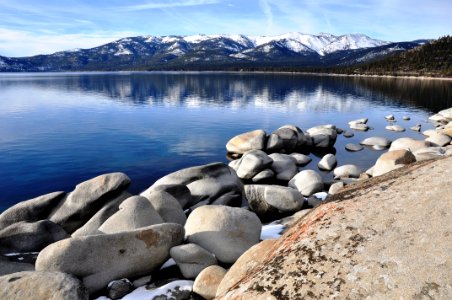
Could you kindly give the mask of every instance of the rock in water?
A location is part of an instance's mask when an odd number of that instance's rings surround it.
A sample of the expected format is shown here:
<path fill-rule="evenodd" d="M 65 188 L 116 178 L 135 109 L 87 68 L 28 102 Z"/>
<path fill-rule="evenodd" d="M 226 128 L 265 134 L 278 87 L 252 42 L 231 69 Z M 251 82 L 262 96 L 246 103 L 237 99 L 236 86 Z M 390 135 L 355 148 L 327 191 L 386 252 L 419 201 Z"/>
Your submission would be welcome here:
<path fill-rule="evenodd" d="M 405 130 L 405 128 L 399 125 L 389 125 L 385 127 L 388 130 L 398 132 L 404 132 Z"/>
<path fill-rule="evenodd" d="M 392 150 L 394 151 L 389 151 L 380 156 L 376 162 L 373 171 L 373 177 L 379 176 L 393 170 L 416 161 L 416 159 L 412 152 L 405 150 Z"/>
<path fill-rule="evenodd" d="M 151 188 L 157 188 L 158 186 L 172 184 L 182 184 L 187 186 L 191 193 L 192 197 L 192 201 L 191 205 L 194 205 L 201 201 L 205 201 L 209 203 L 228 204 L 235 204 L 240 205 L 242 201 L 243 189 L 243 184 L 232 168 L 222 163 L 214 163 L 210 164 L 183 169 L 167 175 L 156 181 Z"/>
<path fill-rule="evenodd" d="M 217 264 L 217 261 L 214 255 L 202 247 L 196 244 L 191 243 L 173 247 L 170 251 L 170 256 L 174 259 L 182 274 L 186 279 L 193 279 L 197 277 L 200 272 L 209 266 Z"/>
<path fill-rule="evenodd" d="M 291 156 L 295 158 L 297 166 L 304 166 L 311 162 L 313 160 L 308 156 L 303 154 L 297 153 L 292 153 Z"/>
<path fill-rule="evenodd" d="M 335 155 L 331 154 L 326 154 L 320 161 L 318 164 L 319 169 L 322 170 L 330 171 L 331 170 L 336 166 L 337 162 Z"/>
<path fill-rule="evenodd" d="M 209 300 L 214 299 L 219 285 L 225 275 L 227 271 L 223 268 L 217 265 L 213 265 L 206 268 L 197 276 L 194 282 L 193 288 L 193 292 L 194 292 L 203 297 L 204 299 Z"/>
<path fill-rule="evenodd" d="M 269 156 L 273 161 L 270 167 L 276 175 L 276 180 L 288 181 L 297 173 L 298 169 L 296 163 L 296 159 L 291 155 L 276 153 L 274 153 L 269 155 Z"/>
<path fill-rule="evenodd" d="M 260 172 L 268 167 L 273 163 L 273 159 L 269 157 L 266 153 L 260 150 L 253 150 L 245 153 L 239 161 L 236 170 L 238 177 L 244 179 L 251 179 Z"/>
<path fill-rule="evenodd" d="M 130 277 L 135 277 L 151 273 L 169 258 L 169 249 L 182 243 L 184 236 L 184 229 L 180 224 L 167 223 L 150 226 L 132 231 L 110 234 L 86 236 L 67 239 L 51 244 L 39 253 L 36 263 L 36 271 L 58 271 L 74 275 L 80 278 L 90 293 L 106 288 L 107 284 L 113 280 Z"/>
<path fill-rule="evenodd" d="M 426 141 L 434 145 L 434 146 L 438 146 L 440 147 L 448 145 L 451 142 L 452 138 L 447 135 L 441 133 L 437 133 L 437 134 L 431 136 L 426 139 Z"/>
<path fill-rule="evenodd" d="M 350 138 L 354 136 L 354 133 L 349 131 L 345 131 L 343 134 L 344 137 L 349 138 Z"/>
<path fill-rule="evenodd" d="M 310 196 L 315 193 L 323 190 L 323 182 L 322 178 L 318 172 L 311 170 L 303 170 L 296 175 L 289 181 L 288 186 L 296 189 L 304 196 Z"/>
<path fill-rule="evenodd" d="M 349 164 L 347 165 L 345 165 L 335 168 L 333 172 L 335 177 L 340 178 L 358 178 L 362 171 L 362 170 L 355 165 Z"/>
<path fill-rule="evenodd" d="M 2 276 L 0 278 L 0 299 L 16 300 L 29 299 L 36 299 L 59 300 L 63 299 L 80 300 L 88 300 L 89 296 L 86 290 L 78 279 L 68 274 L 57 272 L 41 272 L 25 271 Z"/>
<path fill-rule="evenodd" d="M 252 246 L 259 242 L 260 234 L 262 225 L 258 217 L 253 213 L 242 208 L 231 207 L 215 205 L 210 205 L 197 208 L 190 214 L 185 225 L 186 237 L 189 242 L 197 244 L 214 254 L 218 260 L 224 263 L 233 263 L 242 254 Z"/>
<path fill-rule="evenodd" d="M 51 213 L 49 219 L 55 223 L 60 225 L 70 234 L 79 228 L 84 224 L 103 206 L 110 201 L 127 188 L 130 183 L 129 177 L 122 173 L 112 173 L 99 176 L 79 184 L 76 187 Z"/>
<path fill-rule="evenodd" d="M 263 150 L 265 146 L 266 133 L 262 130 L 255 130 L 253 131 L 244 133 L 236 136 L 231 139 L 227 142 L 226 147 L 227 151 L 233 153 L 242 154 L 248 151 L 253 150 Z"/>
<path fill-rule="evenodd" d="M 308 129 L 307 131 L 308 133 L 311 137 L 313 146 L 321 148 L 326 148 L 333 147 L 335 143 L 337 137 L 337 133 L 334 126 L 334 128 L 328 125 L 320 125 L 322 126 L 318 126 Z"/>
<path fill-rule="evenodd" d="M 353 152 L 355 152 L 363 150 L 363 146 L 362 146 L 358 144 L 349 143 L 345 145 L 345 149 L 348 151 Z"/>
<path fill-rule="evenodd" d="M 391 141 L 386 138 L 382 137 L 370 137 L 365 139 L 360 142 L 361 145 L 372 146 L 376 146 L 389 147 L 391 143 Z"/>

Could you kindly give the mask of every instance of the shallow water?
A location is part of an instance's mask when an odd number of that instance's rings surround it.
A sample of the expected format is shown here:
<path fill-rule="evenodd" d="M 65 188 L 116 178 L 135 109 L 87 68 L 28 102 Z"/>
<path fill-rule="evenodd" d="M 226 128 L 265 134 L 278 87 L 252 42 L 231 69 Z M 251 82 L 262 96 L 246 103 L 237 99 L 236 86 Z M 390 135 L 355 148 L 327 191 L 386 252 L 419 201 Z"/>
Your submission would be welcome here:
<path fill-rule="evenodd" d="M 424 129 L 433 128 L 426 118 L 433 113 L 452 106 L 452 83 L 444 81 L 401 79 L 330 77 L 283 74 L 216 73 L 138 73 L 116 72 L 112 73 L 68 73 L 0 74 L 0 211 L 19 201 L 57 190 L 71 191 L 77 183 L 103 173 L 120 171 L 129 175 L 133 183 L 129 190 L 134 193 L 138 193 L 166 174 L 185 167 L 220 161 L 227 162 L 225 144 L 234 135 L 247 131 L 261 128 L 269 133 L 285 124 L 294 124 L 305 130 L 312 126 L 331 123 L 347 130 L 347 121 L 365 117 L 369 117 L 369 123 L 374 129 L 367 132 L 355 132 L 355 136 L 349 139 L 339 136 L 335 146 L 339 164 L 354 163 L 365 169 L 372 165 L 381 152 L 368 149 L 353 153 L 344 150 L 345 143 L 357 143 L 368 136 L 385 136 L 393 140 L 401 136 L 423 137 L 408 128 L 420 122 Z M 387 132 L 384 115 L 395 114 L 399 124 L 408 129 L 405 133 Z M 318 156 L 310 154 L 313 160 L 306 168 L 317 169 Z M 410 122 L 401 120 L 404 115 L 411 116 Z M 324 173 L 326 179 L 330 174 Z"/>

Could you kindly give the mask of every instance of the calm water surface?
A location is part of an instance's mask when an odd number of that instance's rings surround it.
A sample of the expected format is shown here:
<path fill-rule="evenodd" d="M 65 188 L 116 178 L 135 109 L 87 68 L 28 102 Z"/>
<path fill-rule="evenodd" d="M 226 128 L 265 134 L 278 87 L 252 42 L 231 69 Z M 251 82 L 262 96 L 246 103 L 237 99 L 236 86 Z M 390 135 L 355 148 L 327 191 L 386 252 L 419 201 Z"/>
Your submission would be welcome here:
<path fill-rule="evenodd" d="M 374 130 L 366 132 L 355 132 L 355 137 L 349 139 L 339 136 L 335 146 L 339 164 L 354 163 L 364 168 L 370 167 L 381 153 L 370 149 L 352 153 L 343 150 L 346 143 L 357 143 L 366 137 L 377 135 L 394 139 L 404 136 L 421 137 L 419 133 L 409 131 L 409 127 L 421 122 L 425 129 L 433 127 L 426 118 L 434 112 L 452 106 L 452 86 L 451 82 L 406 79 L 374 79 L 276 74 L 198 73 L 42 73 L 38 74 L 0 74 L 0 211 L 19 201 L 57 190 L 71 191 L 77 183 L 103 173 L 120 171 L 129 175 L 132 180 L 131 192 L 138 193 L 166 174 L 182 168 L 217 161 L 227 162 L 225 144 L 233 135 L 260 128 L 270 132 L 285 124 L 294 124 L 305 130 L 316 125 L 332 123 L 342 128 L 348 128 L 347 121 L 367 116 Z M 408 129 L 405 133 L 390 132 L 384 129 L 387 124 L 383 116 L 394 113 L 400 124 Z M 310 154 L 314 161 L 305 168 L 316 169 L 320 154 Z M 411 116 L 411 121 L 402 121 L 404 115 Z M 324 173 L 325 178 L 330 178 L 331 174 Z"/>

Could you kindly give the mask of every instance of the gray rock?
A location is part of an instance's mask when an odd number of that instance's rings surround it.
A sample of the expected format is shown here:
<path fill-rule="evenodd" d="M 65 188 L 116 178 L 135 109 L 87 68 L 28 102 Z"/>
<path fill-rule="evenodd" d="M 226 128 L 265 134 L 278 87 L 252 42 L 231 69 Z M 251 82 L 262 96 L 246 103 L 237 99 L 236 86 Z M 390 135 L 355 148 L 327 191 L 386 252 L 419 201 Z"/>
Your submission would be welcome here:
<path fill-rule="evenodd" d="M 137 288 L 143 286 L 144 286 L 151 283 L 152 279 L 152 277 L 151 275 L 147 275 L 139 278 L 133 281 L 133 286 Z"/>
<path fill-rule="evenodd" d="M 25 271 L 2 276 L 0 278 L 0 299 L 10 300 L 35 299 L 58 300 L 64 299 L 79 300 L 88 300 L 89 296 L 86 290 L 78 279 L 68 274 L 57 272 L 41 272 Z"/>
<path fill-rule="evenodd" d="M 107 203 L 117 197 L 121 192 L 127 188 L 130 183 L 130 179 L 123 173 L 110 173 L 101 175 L 77 185 L 75 189 L 51 212 L 49 219 L 55 223 L 60 225 L 70 234 L 87 222 L 91 217 Z"/>
<path fill-rule="evenodd" d="M 403 116 L 403 120 L 408 121 L 411 119 L 409 116 Z"/>
<path fill-rule="evenodd" d="M 280 128 L 280 129 L 284 129 L 285 128 L 290 129 L 296 133 L 297 135 L 297 143 L 296 148 L 300 148 L 303 146 L 310 146 L 311 144 L 311 139 L 309 135 L 304 134 L 302 130 L 298 127 L 293 125 L 285 125 L 281 127 Z"/>
<path fill-rule="evenodd" d="M 379 145 L 376 145 L 372 146 L 373 151 L 374 150 L 381 151 L 387 149 L 386 147 Z"/>
<path fill-rule="evenodd" d="M 265 146 L 266 133 L 262 130 L 255 130 L 253 131 L 244 133 L 236 136 L 231 139 L 227 142 L 226 147 L 227 151 L 233 153 L 242 154 L 248 151 L 253 150 L 263 150 Z"/>
<path fill-rule="evenodd" d="M 189 242 L 197 244 L 214 254 L 218 260 L 224 263 L 233 263 L 242 254 L 253 245 L 259 242 L 262 224 L 257 216 L 253 213 L 242 208 L 213 205 L 198 207 L 190 214 L 185 225 L 186 237 Z"/>
<path fill-rule="evenodd" d="M 281 137 L 276 134 L 272 133 L 273 134 L 270 134 L 267 140 L 266 149 L 266 151 L 270 153 L 277 152 L 281 151 L 283 148 L 283 141 Z"/>
<path fill-rule="evenodd" d="M 315 193 L 322 191 L 324 186 L 323 181 L 321 176 L 318 172 L 311 170 L 303 170 L 297 174 L 289 181 L 288 186 L 296 189 L 304 196 L 310 196 Z"/>
<path fill-rule="evenodd" d="M 391 121 L 395 120 L 394 114 L 393 116 L 392 114 L 390 115 L 385 116 L 385 119 L 389 121 Z"/>
<path fill-rule="evenodd" d="M 388 130 L 398 132 L 404 132 L 405 130 L 405 128 L 399 125 L 389 125 L 385 127 Z"/>
<path fill-rule="evenodd" d="M 149 274 L 169 258 L 169 249 L 182 243 L 184 236 L 184 229 L 180 224 L 167 223 L 150 226 L 132 231 L 112 234 L 86 236 L 67 239 L 51 244 L 39 253 L 36 263 L 36 271 L 58 271 L 72 274 L 82 279 L 83 283 L 90 293 L 106 288 L 107 284 L 112 281 L 118 279 Z"/>
<path fill-rule="evenodd" d="M 377 160 L 374 167 L 373 172 L 373 177 L 379 176 L 393 170 L 401 167 L 408 164 L 415 162 L 416 160 L 415 156 L 409 151 L 405 150 L 396 150 L 392 151 L 389 151 L 380 156 Z"/>
<path fill-rule="evenodd" d="M 270 166 L 276 175 L 276 179 L 279 180 L 288 181 L 297 173 L 298 169 L 296 163 L 296 159 L 290 155 L 277 153 L 273 153 L 268 156 L 274 161 Z"/>
<path fill-rule="evenodd" d="M 362 170 L 356 166 L 352 164 L 348 164 L 335 168 L 333 172 L 333 173 L 336 178 L 346 178 L 350 177 L 354 178 L 358 178 L 359 176 L 362 172 Z"/>
<path fill-rule="evenodd" d="M 354 124 L 350 124 L 350 129 L 362 131 L 366 131 L 369 130 L 369 126 L 366 124 L 356 123 L 352 123 Z"/>
<path fill-rule="evenodd" d="M 107 287 L 108 297 L 111 299 L 120 299 L 129 293 L 133 290 L 133 285 L 128 279 L 124 278 L 125 279 L 115 280 L 109 283 Z"/>
<path fill-rule="evenodd" d="M 193 288 L 193 292 L 194 292 L 203 297 L 204 299 L 209 300 L 214 299 L 219 285 L 227 272 L 224 268 L 214 265 L 206 268 L 197 276 L 194 282 Z"/>
<path fill-rule="evenodd" d="M 180 204 L 173 196 L 166 192 L 162 191 L 156 191 L 147 195 L 147 198 L 150 202 L 157 212 L 162 218 L 165 223 L 177 223 L 183 226 L 186 221 L 186 216 L 183 209 Z"/>
<path fill-rule="evenodd" d="M 101 225 L 109 218 L 119 210 L 119 205 L 126 199 L 132 196 L 131 194 L 126 191 L 124 191 L 116 197 L 107 203 L 90 219 L 81 227 L 74 232 L 71 236 L 73 237 L 91 235 L 100 233 L 97 231 Z"/>
<path fill-rule="evenodd" d="M 431 136 L 426 139 L 426 141 L 430 143 L 434 146 L 442 147 L 447 145 L 451 142 L 452 138 L 447 135 L 441 133 L 437 133 L 437 134 Z"/>
<path fill-rule="evenodd" d="M 153 192 L 165 192 L 173 196 L 180 204 L 182 208 L 185 208 L 192 205 L 191 193 L 187 186 L 182 184 L 171 184 L 169 185 L 163 185 L 153 186 L 149 188 L 140 194 L 140 195 L 145 197 L 149 199 L 148 195 Z"/>
<path fill-rule="evenodd" d="M 260 182 L 266 180 L 268 180 L 274 178 L 275 174 L 271 169 L 266 169 L 262 171 L 255 175 L 252 179 L 253 182 Z"/>
<path fill-rule="evenodd" d="M 281 127 L 272 133 L 272 137 L 274 135 L 278 136 L 280 141 L 281 141 L 281 148 L 277 150 L 276 146 L 269 149 L 269 144 L 267 144 L 267 150 L 270 151 L 282 151 L 286 153 L 290 153 L 294 151 L 296 149 L 298 142 L 298 135 L 296 131 L 291 128 L 287 127 Z"/>
<path fill-rule="evenodd" d="M 337 182 L 333 184 L 329 187 L 328 194 L 334 195 L 335 194 L 339 192 L 345 185 L 343 182 Z"/>
<path fill-rule="evenodd" d="M 171 257 L 174 259 L 182 274 L 186 279 L 193 279 L 197 277 L 200 272 L 209 266 L 217 264 L 217 261 L 214 255 L 202 247 L 196 244 L 191 243 L 178 246 L 171 248 L 170 253 Z"/>
<path fill-rule="evenodd" d="M 345 149 L 351 152 L 355 152 L 363 150 L 363 146 L 362 146 L 358 144 L 349 143 L 345 145 Z"/>
<path fill-rule="evenodd" d="M 240 160 L 242 159 L 237 159 L 230 161 L 228 164 L 228 166 L 235 170 L 237 173 L 238 168 L 240 165 Z"/>
<path fill-rule="evenodd" d="M 304 166 L 310 163 L 313 160 L 308 156 L 303 154 L 297 153 L 292 153 L 291 156 L 295 158 L 297 166 Z"/>
<path fill-rule="evenodd" d="M 330 125 L 320 125 L 322 126 L 318 126 L 308 129 L 307 131 L 311 137 L 312 139 L 313 146 L 322 148 L 326 148 L 334 146 L 337 137 L 337 133 L 335 129 L 335 127 L 330 129 Z"/>
<path fill-rule="evenodd" d="M 257 215 L 262 216 L 275 211 L 286 212 L 295 212 L 301 209 L 304 200 L 301 194 L 296 190 L 292 188 L 275 185 L 245 185 L 245 193 L 250 207 Z"/>
<path fill-rule="evenodd" d="M 33 223 L 23 222 L 16 223 L 9 226 L 0 231 L 0 254 L 3 254 L 17 252 L 35 252 L 39 251 L 48 245 L 55 242 L 70 236 L 58 225 L 48 220 L 41 220 Z"/>
<path fill-rule="evenodd" d="M 152 187 L 154 188 L 158 186 L 172 184 L 182 184 L 187 186 L 191 193 L 192 197 L 192 205 L 196 205 L 199 201 L 206 201 L 210 203 L 241 204 L 243 192 L 243 185 L 233 169 L 222 163 L 213 163 L 206 165 L 192 167 L 180 170 L 165 176 L 157 181 Z"/>
<path fill-rule="evenodd" d="M 411 130 L 419 132 L 421 131 L 421 124 L 418 124 L 412 127 L 410 127 Z"/>
<path fill-rule="evenodd" d="M 365 139 L 360 142 L 361 145 L 372 146 L 376 146 L 389 147 L 391 143 L 391 141 L 384 137 L 377 137 L 373 136 L 375 137 L 370 137 Z"/>
<path fill-rule="evenodd" d="M 28 200 L 20 202 L 4 211 L 4 212 L 0 214 L 0 230 L 3 229 L 12 224 L 23 221 L 30 222 L 35 222 L 41 220 L 46 219 L 50 213 L 59 203 L 63 198 L 65 194 L 64 192 L 56 192 L 44 195 Z"/>
<path fill-rule="evenodd" d="M 8 258 L 1 255 L 0 256 L 0 276 L 1 276 L 18 272 L 25 271 L 34 271 L 34 265 L 29 263 L 25 263 L 13 261 L 9 260 Z"/>
<path fill-rule="evenodd" d="M 240 160 L 237 170 L 237 177 L 244 179 L 251 179 L 256 175 L 263 170 L 267 168 L 273 163 L 273 159 L 264 152 L 260 150 L 253 150 L 245 153 Z"/>
<path fill-rule="evenodd" d="M 414 152 L 413 153 L 416 159 L 416 161 L 422 161 L 447 156 L 447 148 L 443 147 L 429 147 L 427 148 L 423 148 L 418 150 Z"/>
<path fill-rule="evenodd" d="M 350 138 L 354 136 L 354 133 L 349 131 L 345 131 L 342 135 L 347 138 Z"/>
<path fill-rule="evenodd" d="M 392 142 L 391 146 L 388 151 L 400 150 L 404 149 L 409 150 L 413 152 L 423 148 L 427 148 L 431 145 L 430 143 L 423 140 L 417 140 L 410 138 L 400 138 Z"/>
<path fill-rule="evenodd" d="M 363 118 L 359 119 L 348 122 L 349 125 L 358 124 L 367 124 L 368 120 L 368 118 Z"/>
<path fill-rule="evenodd" d="M 108 234 L 135 230 L 136 229 L 152 225 L 164 223 L 164 221 L 148 199 L 141 196 L 132 196 L 121 203 L 118 211 L 109 218 L 99 227 L 98 232 Z"/>
<path fill-rule="evenodd" d="M 321 171 L 322 170 L 330 171 L 331 170 L 336 166 L 337 162 L 335 155 L 331 154 L 326 154 L 325 157 L 324 155 L 320 161 L 319 160 L 318 167 Z"/>

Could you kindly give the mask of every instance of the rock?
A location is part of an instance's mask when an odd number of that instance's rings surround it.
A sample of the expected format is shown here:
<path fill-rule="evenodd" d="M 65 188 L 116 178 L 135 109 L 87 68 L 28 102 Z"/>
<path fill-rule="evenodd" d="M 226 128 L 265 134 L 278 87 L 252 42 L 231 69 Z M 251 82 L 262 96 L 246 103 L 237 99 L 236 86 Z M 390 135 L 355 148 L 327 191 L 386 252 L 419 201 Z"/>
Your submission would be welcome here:
<path fill-rule="evenodd" d="M 73 237 L 91 235 L 95 234 L 99 234 L 98 228 L 109 218 L 118 211 L 121 203 L 126 199 L 132 196 L 129 192 L 124 191 L 116 197 L 107 203 L 90 219 L 81 227 L 74 232 L 71 236 Z"/>
<path fill-rule="evenodd" d="M 266 169 L 262 171 L 255 175 L 252 179 L 253 182 L 260 182 L 266 180 L 268 180 L 274 178 L 275 174 L 271 169 Z"/>
<path fill-rule="evenodd" d="M 122 298 L 122 300 L 152 299 L 153 300 L 179 300 L 192 299 L 191 297 L 193 285 L 193 281 L 185 280 L 176 280 L 161 286 L 156 286 L 152 287 L 151 285 L 145 286 L 140 287 L 129 294 Z"/>
<path fill-rule="evenodd" d="M 129 293 L 133 290 L 133 285 L 128 279 L 124 278 L 125 279 L 115 280 L 113 281 L 108 284 L 107 289 L 108 293 L 108 297 L 111 299 L 120 299 Z"/>
<path fill-rule="evenodd" d="M 452 126 L 450 127 L 446 127 L 443 129 L 439 131 L 439 133 L 444 134 L 450 137 L 452 137 Z"/>
<path fill-rule="evenodd" d="M 200 272 L 209 266 L 218 264 L 214 255 L 205 249 L 200 246 L 196 244 L 191 243 L 173 247 L 170 251 L 170 256 L 174 259 L 182 274 L 186 279 L 193 279 L 197 277 Z"/>
<path fill-rule="evenodd" d="M 8 258 L 1 255 L 0 256 L 0 276 L 1 276 L 18 272 L 25 271 L 34 271 L 34 265 L 29 263 L 25 263 L 12 261 L 8 259 Z"/>
<path fill-rule="evenodd" d="M 355 123 L 357 124 L 354 123 L 350 125 L 350 129 L 362 131 L 366 131 L 369 130 L 369 126 L 367 124 Z"/>
<path fill-rule="evenodd" d="M 345 149 L 348 151 L 353 152 L 355 152 L 363 150 L 363 146 L 362 146 L 358 144 L 349 143 L 345 145 Z"/>
<path fill-rule="evenodd" d="M 214 299 L 219 285 L 225 275 L 227 271 L 223 268 L 217 265 L 213 265 L 206 268 L 196 277 L 193 287 L 193 291 L 207 300 Z"/>
<path fill-rule="evenodd" d="M 102 175 L 81 183 L 76 186 L 75 190 L 70 193 L 50 214 L 49 218 L 51 221 L 60 225 L 70 234 L 87 222 L 93 215 L 107 203 L 118 196 L 121 192 L 127 188 L 130 183 L 129 177 L 122 173 L 111 173 Z"/>
<path fill-rule="evenodd" d="M 310 163 L 313 160 L 308 156 L 303 154 L 297 153 L 291 153 L 293 154 L 289 154 L 296 160 L 296 164 L 299 166 L 304 166 Z"/>
<path fill-rule="evenodd" d="M 133 281 L 133 286 L 137 288 L 143 286 L 144 286 L 151 283 L 152 279 L 152 277 L 151 275 L 147 275 L 139 278 Z"/>
<path fill-rule="evenodd" d="M 411 130 L 419 132 L 421 131 L 421 124 L 418 124 L 412 127 L 410 127 Z"/>
<path fill-rule="evenodd" d="M 435 134 L 437 135 L 433 135 L 425 140 L 435 146 L 439 146 L 440 147 L 448 145 L 451 142 L 452 138 L 447 135 L 440 133 Z"/>
<path fill-rule="evenodd" d="M 319 169 L 322 170 L 330 171 L 331 170 L 336 166 L 337 162 L 335 155 L 331 154 L 327 154 L 319 161 L 318 166 Z"/>
<path fill-rule="evenodd" d="M 348 122 L 349 125 L 358 124 L 367 124 L 368 120 L 367 118 L 363 118 L 359 119 Z"/>
<path fill-rule="evenodd" d="M 236 136 L 231 139 L 227 142 L 226 147 L 227 151 L 233 153 L 242 154 L 248 151 L 253 150 L 263 150 L 265 146 L 266 133 L 262 130 L 255 130 L 253 131 L 247 132 Z"/>
<path fill-rule="evenodd" d="M 256 175 L 263 170 L 267 168 L 273 163 L 273 159 L 264 152 L 260 150 L 252 150 L 245 153 L 240 160 L 237 169 L 236 169 L 238 177 L 244 179 L 251 179 Z"/>
<path fill-rule="evenodd" d="M 244 253 L 232 266 L 227 272 L 222 280 L 219 285 L 217 289 L 216 298 L 224 294 L 238 282 L 241 278 L 245 276 L 248 270 L 252 269 L 259 264 L 266 260 L 270 253 L 273 247 L 276 243 L 276 240 L 270 239 L 265 240 L 254 246 Z M 242 298 L 245 299 L 257 299 L 255 298 Z"/>
<path fill-rule="evenodd" d="M 240 164 L 240 159 L 236 159 L 231 161 L 228 163 L 228 166 L 235 170 L 237 173 L 238 168 Z"/>
<path fill-rule="evenodd" d="M 293 125 L 285 125 L 279 128 L 280 129 L 290 129 L 297 134 L 297 143 L 296 148 L 300 148 L 303 146 L 310 146 L 311 144 L 311 138 L 309 135 L 305 135 L 302 130 L 298 127 Z"/>
<path fill-rule="evenodd" d="M 281 151 L 283 148 L 283 142 L 282 138 L 277 135 L 272 133 L 273 134 L 270 134 L 267 140 L 266 148 L 265 150 L 270 153 L 277 152 Z"/>
<path fill-rule="evenodd" d="M 17 252 L 35 252 L 39 251 L 48 245 L 55 242 L 70 236 L 58 225 L 48 220 L 41 220 L 33 223 L 23 222 L 16 223 L 9 226 L 0 231 L 0 254 L 3 254 Z"/>
<path fill-rule="evenodd" d="M 393 151 L 389 151 L 380 156 L 376 162 L 373 171 L 373 177 L 379 176 L 393 170 L 416 161 L 416 159 L 412 152 L 405 150 L 395 150 Z"/>
<path fill-rule="evenodd" d="M 296 163 L 296 159 L 290 155 L 277 153 L 273 153 L 268 156 L 274 161 L 270 166 L 276 175 L 276 179 L 279 180 L 288 181 L 297 173 L 298 169 Z"/>
<path fill-rule="evenodd" d="M 180 204 L 181 207 L 184 208 L 192 204 L 191 194 L 190 191 L 186 185 L 180 184 L 171 184 L 167 185 L 163 185 L 153 186 L 149 188 L 140 194 L 140 195 L 150 199 L 148 195 L 154 192 L 165 192 L 169 194 L 175 198 Z"/>
<path fill-rule="evenodd" d="M 337 182 L 333 184 L 329 187 L 328 194 L 334 195 L 335 194 L 339 192 L 345 185 L 343 182 Z"/>
<path fill-rule="evenodd" d="M 437 113 L 441 116 L 449 120 L 449 121 L 452 120 L 452 107 L 447 109 L 446 109 L 439 112 Z"/>
<path fill-rule="evenodd" d="M 245 192 L 248 203 L 252 211 L 253 211 L 259 216 L 264 216 L 268 214 L 272 214 L 277 211 L 284 212 L 295 212 L 301 209 L 304 200 L 301 194 L 296 189 L 275 185 L 245 185 Z"/>
<path fill-rule="evenodd" d="M 291 216 L 287 217 L 284 218 L 280 220 L 281 225 L 282 225 L 289 228 L 296 224 L 299 220 L 309 213 L 312 209 L 304 209 L 300 211 Z"/>
<path fill-rule="evenodd" d="M 0 230 L 5 228 L 10 225 L 16 223 L 23 221 L 28 222 L 35 222 L 41 220 L 46 219 L 55 206 L 59 205 L 58 204 L 65 195 L 65 192 L 55 192 L 48 194 L 44 195 L 28 200 L 20 202 L 4 211 L 4 212 L 0 214 Z"/>
<path fill-rule="evenodd" d="M 413 153 L 416 159 L 416 161 L 422 161 L 430 159 L 433 159 L 446 156 L 448 155 L 446 153 L 447 151 L 445 147 L 429 147 L 427 148 L 423 148 L 418 150 L 414 152 Z"/>
<path fill-rule="evenodd" d="M 102 233 L 109 234 L 134 230 L 140 228 L 163 223 L 165 222 L 147 198 L 140 196 L 132 196 L 124 201 L 119 207 L 119 211 L 114 214 L 103 223 L 98 229 L 98 233 Z"/>
<path fill-rule="evenodd" d="M 341 128 L 336 128 L 336 131 L 338 135 L 343 133 L 345 131 Z"/>
<path fill-rule="evenodd" d="M 39 299 L 58 300 L 63 299 L 84 300 L 88 300 L 89 296 L 86 290 L 78 279 L 68 274 L 57 272 L 44 272 L 25 271 L 1 276 L 0 279 L 0 299 L 16 300 L 23 299 Z"/>
<path fill-rule="evenodd" d="M 410 119 L 411 118 L 407 116 L 403 116 L 402 119 L 406 121 L 409 121 Z"/>
<path fill-rule="evenodd" d="M 355 165 L 351 164 L 347 164 L 336 168 L 334 169 L 333 173 L 336 178 L 350 178 L 348 177 L 354 178 L 358 178 L 362 171 L 362 170 Z"/>
<path fill-rule="evenodd" d="M 390 115 L 385 116 L 385 119 L 389 121 L 391 121 L 395 120 L 394 114 L 393 116 L 392 114 Z"/>
<path fill-rule="evenodd" d="M 213 205 L 198 207 L 189 216 L 185 225 L 186 237 L 188 241 L 199 245 L 215 255 L 218 260 L 224 263 L 233 263 L 242 254 L 253 245 L 259 242 L 260 233 L 262 225 L 258 217 L 253 213 L 242 208 Z"/>
<path fill-rule="evenodd" d="M 391 141 L 386 138 L 382 137 L 370 137 L 365 139 L 360 142 L 361 145 L 372 146 L 377 146 L 388 147 L 391 145 Z"/>
<path fill-rule="evenodd" d="M 181 225 L 172 223 L 165 223 L 142 228 L 132 231 L 101 235 L 95 235 L 70 238 L 51 244 L 39 253 L 36 263 L 36 271 L 58 271 L 71 274 L 81 278 L 88 291 L 92 293 L 105 288 L 109 282 L 118 279 L 130 277 L 135 277 L 148 274 L 158 268 L 169 256 L 169 249 L 182 243 L 184 236 L 184 230 Z"/>
<path fill-rule="evenodd" d="M 290 153 L 294 151 L 297 147 L 298 140 L 298 136 L 297 132 L 290 128 L 285 127 L 281 127 L 272 133 L 270 139 L 272 143 L 274 140 L 278 141 L 274 145 L 271 143 L 267 143 L 267 151 L 273 152 L 277 152 L 281 151 L 286 153 Z M 276 139 L 274 138 L 275 134 L 277 137 Z"/>
<path fill-rule="evenodd" d="M 372 177 L 373 175 L 373 171 L 374 167 L 373 166 L 371 167 L 364 172 Z"/>
<path fill-rule="evenodd" d="M 447 118 L 439 114 L 434 114 L 436 115 L 432 115 L 429 119 L 430 120 L 438 122 L 447 122 L 448 120 Z"/>
<path fill-rule="evenodd" d="M 315 193 L 323 190 L 323 182 L 322 178 L 318 172 L 311 170 L 303 170 L 297 174 L 290 180 L 288 186 L 296 189 L 304 196 L 309 196 Z"/>
<path fill-rule="evenodd" d="M 233 169 L 222 163 L 214 163 L 210 164 L 183 169 L 167 175 L 155 182 L 152 188 L 155 188 L 162 185 L 175 184 L 182 184 L 187 186 L 191 193 L 192 197 L 192 201 L 191 205 L 195 205 L 199 202 L 204 200 L 210 203 L 235 204 L 240 205 L 242 200 L 243 185 Z"/>
<path fill-rule="evenodd" d="M 181 206 L 179 201 L 174 197 L 168 193 L 163 191 L 158 191 L 147 194 L 147 198 L 157 212 L 162 218 L 165 223 L 177 223 L 184 226 L 186 220 L 186 216 Z"/>
<path fill-rule="evenodd" d="M 307 131 L 311 137 L 312 138 L 312 142 L 314 147 L 326 148 L 333 147 L 335 143 L 337 137 L 337 133 L 334 126 L 334 128 L 333 128 L 328 125 L 320 125 L 322 126 L 318 126 L 308 129 Z"/>
<path fill-rule="evenodd" d="M 398 132 L 404 132 L 405 130 L 405 128 L 399 125 L 389 125 L 385 127 L 388 130 Z"/>
<path fill-rule="evenodd" d="M 417 140 L 410 138 L 399 138 L 392 142 L 391 146 L 388 151 L 400 150 L 404 149 L 409 150 L 413 152 L 423 148 L 427 148 L 431 145 L 430 143 L 423 140 Z"/>
<path fill-rule="evenodd" d="M 350 138 L 354 136 L 354 133 L 349 131 L 345 131 L 343 134 L 344 137 L 349 138 Z"/>
<path fill-rule="evenodd" d="M 434 129 L 428 129 L 430 130 L 426 130 L 422 132 L 423 135 L 428 137 L 436 135 L 438 132 Z"/>

